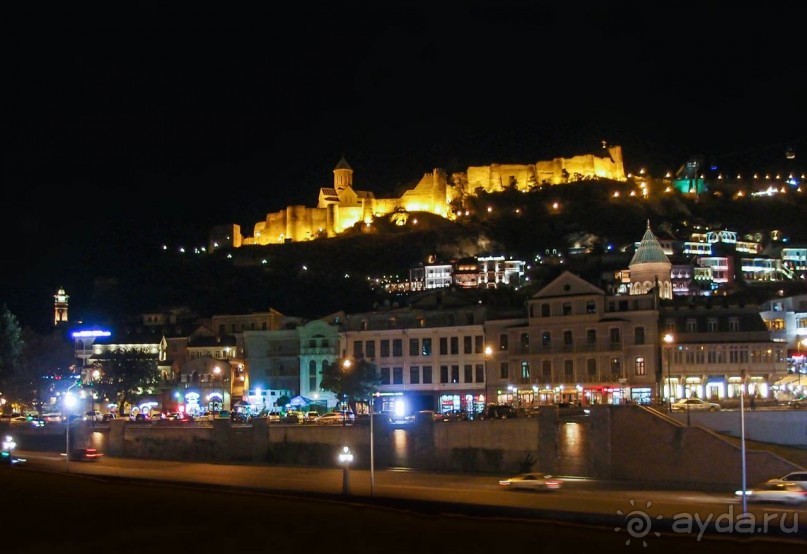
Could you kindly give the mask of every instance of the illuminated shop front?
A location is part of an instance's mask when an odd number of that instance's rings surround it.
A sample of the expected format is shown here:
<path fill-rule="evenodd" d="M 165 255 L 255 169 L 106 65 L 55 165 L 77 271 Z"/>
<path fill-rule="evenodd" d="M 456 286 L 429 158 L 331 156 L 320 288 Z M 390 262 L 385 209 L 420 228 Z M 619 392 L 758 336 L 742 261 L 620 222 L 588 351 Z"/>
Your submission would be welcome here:
<path fill-rule="evenodd" d="M 474 394 L 470 393 L 456 393 L 452 394 L 443 394 L 438 397 L 438 412 L 443 413 L 458 411 L 473 414 L 481 413 L 484 409 L 486 398 L 484 394 L 478 393 Z"/>

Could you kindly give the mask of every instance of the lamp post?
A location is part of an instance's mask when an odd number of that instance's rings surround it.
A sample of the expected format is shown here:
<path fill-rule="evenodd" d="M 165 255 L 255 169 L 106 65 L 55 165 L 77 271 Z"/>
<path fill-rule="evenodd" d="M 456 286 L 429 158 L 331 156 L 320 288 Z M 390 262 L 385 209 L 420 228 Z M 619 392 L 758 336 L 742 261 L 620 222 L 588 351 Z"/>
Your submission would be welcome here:
<path fill-rule="evenodd" d="M 349 464 L 352 463 L 354 457 L 348 446 L 344 446 L 338 457 L 339 462 L 343 465 L 343 479 L 342 494 L 346 495 L 350 495 L 349 472 Z"/>
<path fill-rule="evenodd" d="M 374 475 L 374 402 L 375 400 L 374 395 L 371 395 L 369 410 L 370 418 L 370 496 L 373 497 L 374 495 L 375 482 Z"/>
<path fill-rule="evenodd" d="M 672 345 L 674 341 L 674 337 L 670 332 L 664 335 L 663 339 L 667 346 L 666 350 L 667 352 L 667 397 L 668 411 L 672 412 L 671 411 L 671 398 L 672 394 L 671 381 L 671 367 Z"/>
<path fill-rule="evenodd" d="M 67 412 L 66 425 L 66 451 L 65 455 L 66 461 L 66 473 L 69 473 L 70 449 L 70 413 L 76 402 L 76 397 L 70 392 L 74 387 L 78 385 L 78 381 L 69 386 L 65 395 L 63 402 Z"/>
<path fill-rule="evenodd" d="M 344 392 L 344 381 L 345 377 L 343 376 L 341 387 L 342 391 L 342 403 L 343 426 L 346 426 L 348 417 L 346 408 L 347 400 L 346 394 Z M 350 359 L 345 358 L 342 363 L 343 372 L 345 376 L 350 369 L 352 364 Z"/>
<path fill-rule="evenodd" d="M 742 368 L 741 373 L 740 407 L 741 423 L 741 472 L 742 470 L 741 483 L 742 488 L 741 492 L 742 506 L 743 514 L 747 513 L 747 496 L 746 473 L 746 455 L 745 434 L 744 401 L 746 382 L 746 370 Z"/>

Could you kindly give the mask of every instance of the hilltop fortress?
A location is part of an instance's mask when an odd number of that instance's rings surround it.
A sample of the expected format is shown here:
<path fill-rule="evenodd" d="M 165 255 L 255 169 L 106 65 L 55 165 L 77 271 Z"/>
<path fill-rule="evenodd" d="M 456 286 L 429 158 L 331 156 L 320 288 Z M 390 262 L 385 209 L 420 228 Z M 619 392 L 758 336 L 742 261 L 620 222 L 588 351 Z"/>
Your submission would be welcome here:
<path fill-rule="evenodd" d="M 343 157 L 333 170 L 333 186 L 320 189 L 317 207 L 294 205 L 277 212 L 267 214 L 265 220 L 255 223 L 252 237 L 242 235 L 239 225 L 223 225 L 212 229 L 210 239 L 210 252 L 222 247 L 277 244 L 293 241 L 303 241 L 335 236 L 358 223 L 370 224 L 374 217 L 396 216 L 405 222 L 406 214 L 414 212 L 428 212 L 452 220 L 455 215 L 452 209 L 460 209 L 465 197 L 477 195 L 480 190 L 490 193 L 512 188 L 523 191 L 544 185 L 558 185 L 586 179 L 603 178 L 625 181 L 621 146 L 609 146 L 604 143 L 600 152 L 527 164 L 496 164 L 468 167 L 467 172 L 454 173 L 450 181 L 444 171 L 437 169 L 425 174 L 414 188 L 406 190 L 400 198 L 376 198 L 372 192 L 353 189 L 353 170 Z"/>

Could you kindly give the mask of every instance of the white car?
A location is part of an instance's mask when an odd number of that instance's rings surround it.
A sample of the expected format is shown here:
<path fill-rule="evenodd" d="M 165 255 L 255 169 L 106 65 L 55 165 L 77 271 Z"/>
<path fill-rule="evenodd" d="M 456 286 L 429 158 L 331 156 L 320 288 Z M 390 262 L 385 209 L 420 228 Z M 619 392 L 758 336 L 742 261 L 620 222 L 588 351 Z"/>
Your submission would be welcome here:
<path fill-rule="evenodd" d="M 782 481 L 794 482 L 806 489 L 807 489 L 807 471 L 797 471 L 786 474 L 778 479 Z"/>
<path fill-rule="evenodd" d="M 520 474 L 509 478 L 500 480 L 499 485 L 504 488 L 529 490 L 536 491 L 552 491 L 560 489 L 562 485 L 562 481 L 548 474 L 539 472 L 529 472 Z"/>
<path fill-rule="evenodd" d="M 807 489 L 797 483 L 790 481 L 783 481 L 779 479 L 772 479 L 756 487 L 746 490 L 746 498 L 748 502 L 759 502 L 782 503 L 793 505 L 807 504 Z M 742 500 L 742 490 L 737 490 L 734 494 Z"/>
<path fill-rule="evenodd" d="M 671 409 L 678 412 L 687 411 L 705 411 L 714 412 L 721 411 L 722 407 L 717 403 L 705 401 L 697 398 L 689 398 L 687 399 L 682 399 L 672 404 Z"/>

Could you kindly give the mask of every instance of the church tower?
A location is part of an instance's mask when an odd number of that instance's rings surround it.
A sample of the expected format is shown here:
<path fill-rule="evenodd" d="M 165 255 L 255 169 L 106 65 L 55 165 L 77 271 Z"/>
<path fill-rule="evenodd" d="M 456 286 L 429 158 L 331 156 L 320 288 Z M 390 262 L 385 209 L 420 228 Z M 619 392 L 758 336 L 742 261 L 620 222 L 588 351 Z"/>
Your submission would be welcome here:
<path fill-rule="evenodd" d="M 630 287 L 629 291 L 631 295 L 646 294 L 654 290 L 660 299 L 672 299 L 672 293 L 671 272 L 672 264 L 666 255 L 657 239 L 653 234 L 648 220 L 646 231 L 629 265 L 630 281 Z"/>
<path fill-rule="evenodd" d="M 54 296 L 54 326 L 58 325 L 61 323 L 68 323 L 68 303 L 69 297 L 61 287 Z"/>
<path fill-rule="evenodd" d="M 338 194 L 346 188 L 352 188 L 353 182 L 353 171 L 345 159 L 344 154 L 333 171 L 334 177 L 334 188 Z"/>

